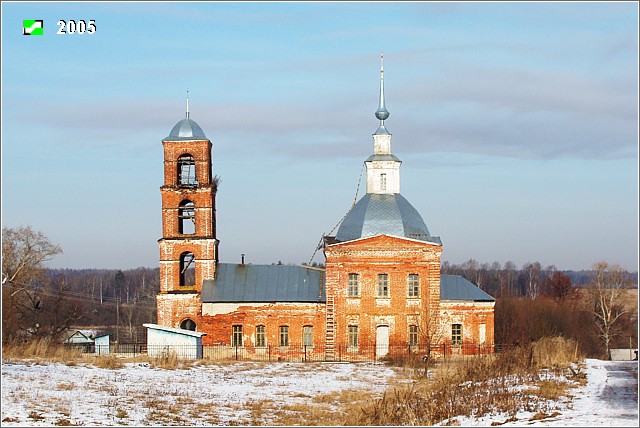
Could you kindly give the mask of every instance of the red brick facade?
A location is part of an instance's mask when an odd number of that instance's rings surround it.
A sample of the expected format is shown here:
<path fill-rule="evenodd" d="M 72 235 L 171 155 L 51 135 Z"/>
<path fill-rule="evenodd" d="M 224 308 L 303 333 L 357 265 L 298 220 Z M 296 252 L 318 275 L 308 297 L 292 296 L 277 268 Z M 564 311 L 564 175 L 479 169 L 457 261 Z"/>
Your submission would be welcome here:
<path fill-rule="evenodd" d="M 273 303 L 204 303 L 202 309 L 203 313 L 201 331 L 207 332 L 207 336 L 203 337 L 203 345 L 226 345 L 233 344 L 233 326 L 241 326 L 242 335 L 241 344 L 246 347 L 284 347 L 305 344 L 304 327 L 311 327 L 307 344 L 312 346 L 324 344 L 325 328 L 324 330 L 325 312 L 324 304 L 315 303 Z M 262 340 L 256 337 L 262 333 Z M 258 327 L 263 327 L 259 333 Z"/>
<path fill-rule="evenodd" d="M 328 326 L 333 325 L 333 330 L 327 329 L 327 342 L 335 341 L 336 347 L 347 347 L 354 351 L 358 348 L 357 344 L 388 343 L 389 349 L 423 343 L 426 330 L 425 318 L 439 314 L 440 292 L 440 262 L 441 246 L 427 242 L 382 235 L 327 246 L 325 250 L 326 264 L 326 289 L 328 305 L 332 302 L 334 308 L 328 307 Z"/>

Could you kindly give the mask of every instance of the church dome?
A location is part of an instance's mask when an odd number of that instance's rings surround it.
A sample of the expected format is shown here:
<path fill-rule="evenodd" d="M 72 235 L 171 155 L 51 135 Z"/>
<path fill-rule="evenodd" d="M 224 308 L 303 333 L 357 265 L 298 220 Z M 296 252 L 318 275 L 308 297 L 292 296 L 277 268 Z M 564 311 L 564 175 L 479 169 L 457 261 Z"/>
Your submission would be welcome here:
<path fill-rule="evenodd" d="M 207 138 L 204 133 L 201 127 L 194 121 L 188 118 L 186 118 L 179 121 L 172 129 L 170 133 L 164 140 L 167 141 L 195 140 L 206 140 Z"/>
<path fill-rule="evenodd" d="M 340 225 L 334 239 L 341 242 L 383 234 L 398 236 L 430 242 L 441 245 L 440 237 L 431 237 L 424 221 L 416 209 L 399 193 L 391 194 L 383 194 L 367 193 L 356 203 Z"/>

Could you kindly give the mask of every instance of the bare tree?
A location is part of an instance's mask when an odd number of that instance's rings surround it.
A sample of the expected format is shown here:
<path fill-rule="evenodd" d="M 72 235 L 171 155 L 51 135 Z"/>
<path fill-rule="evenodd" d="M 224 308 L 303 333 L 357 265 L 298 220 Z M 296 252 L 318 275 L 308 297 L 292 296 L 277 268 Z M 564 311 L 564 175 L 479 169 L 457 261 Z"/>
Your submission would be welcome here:
<path fill-rule="evenodd" d="M 516 275 L 516 264 L 510 260 L 507 260 L 504 265 L 505 281 L 507 288 L 507 293 L 510 295 L 515 295 L 515 288 L 513 283 Z"/>
<path fill-rule="evenodd" d="M 623 300 L 624 288 L 626 284 L 626 272 L 618 265 L 611 265 L 606 262 L 602 261 L 593 265 L 593 276 L 588 289 L 593 310 L 594 320 L 597 327 L 601 341 L 604 346 L 607 357 L 610 358 L 610 343 L 615 333 L 614 328 L 625 312 L 623 304 Z"/>
<path fill-rule="evenodd" d="M 17 294 L 21 289 L 30 287 L 34 281 L 42 278 L 43 268 L 43 263 L 58 254 L 62 253 L 62 248 L 50 242 L 44 234 L 35 231 L 29 226 L 21 226 L 17 229 L 9 228 L 3 228 L 2 233 L 2 284 L 14 287 L 13 295 Z"/>
<path fill-rule="evenodd" d="M 526 282 L 526 295 L 531 299 L 537 298 L 540 293 L 541 283 L 541 277 L 542 268 L 539 262 L 525 264 L 522 268 L 525 274 Z"/>
<path fill-rule="evenodd" d="M 432 308 L 427 308 L 426 315 L 422 317 L 418 326 L 420 344 L 424 346 L 426 352 L 422 359 L 425 363 L 425 369 L 424 376 L 427 377 L 429 368 L 432 360 L 432 354 L 441 344 L 446 331 L 446 329 L 439 315 L 439 310 L 435 310 Z"/>
<path fill-rule="evenodd" d="M 63 252 L 60 247 L 50 242 L 46 236 L 40 232 L 35 231 L 29 226 L 21 226 L 17 228 L 2 228 L 2 235 L 2 315 L 3 341 L 17 334 L 20 330 L 28 332 L 37 331 L 40 326 L 39 318 L 42 308 L 42 297 L 44 270 L 43 264 L 54 256 Z"/>

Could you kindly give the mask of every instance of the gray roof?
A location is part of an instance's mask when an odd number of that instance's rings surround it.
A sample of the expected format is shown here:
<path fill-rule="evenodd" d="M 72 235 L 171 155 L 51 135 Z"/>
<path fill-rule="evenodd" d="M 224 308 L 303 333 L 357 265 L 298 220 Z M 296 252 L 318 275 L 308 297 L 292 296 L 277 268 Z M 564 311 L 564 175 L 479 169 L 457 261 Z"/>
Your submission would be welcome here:
<path fill-rule="evenodd" d="M 494 298 L 463 277 L 458 275 L 441 275 L 440 284 L 440 300 L 456 300 L 479 301 L 495 301 Z"/>
<path fill-rule="evenodd" d="M 216 270 L 216 278 L 212 280 L 204 280 L 201 296 L 202 302 L 206 303 L 261 302 L 298 302 L 321 303 L 326 302 L 325 291 L 325 281 L 324 270 L 301 266 L 237 264 L 219 263 Z M 481 301 L 495 301 L 494 298 L 460 275 L 441 275 L 440 300 Z"/>
<path fill-rule="evenodd" d="M 324 282 L 324 271 L 317 269 L 300 266 L 273 265 L 234 264 L 218 263 L 214 280 L 204 280 L 201 296 L 202 302 L 208 303 L 219 302 L 314 302 L 321 303 L 325 302 Z"/>
<path fill-rule="evenodd" d="M 365 162 L 378 161 L 392 161 L 401 162 L 399 158 L 396 156 L 392 154 L 372 154 L 370 157 L 365 160 Z"/>
<path fill-rule="evenodd" d="M 171 141 L 192 140 L 196 139 L 207 140 L 207 138 L 204 133 L 200 126 L 194 121 L 188 118 L 185 118 L 178 122 L 172 129 L 170 133 L 163 141 Z"/>
<path fill-rule="evenodd" d="M 441 245 L 440 237 L 432 237 L 429 233 L 428 229 L 422 218 L 415 208 L 400 194 L 379 194 L 367 193 L 355 204 L 338 229 L 335 238 L 341 242 L 383 234 L 399 236 L 430 242 Z"/>

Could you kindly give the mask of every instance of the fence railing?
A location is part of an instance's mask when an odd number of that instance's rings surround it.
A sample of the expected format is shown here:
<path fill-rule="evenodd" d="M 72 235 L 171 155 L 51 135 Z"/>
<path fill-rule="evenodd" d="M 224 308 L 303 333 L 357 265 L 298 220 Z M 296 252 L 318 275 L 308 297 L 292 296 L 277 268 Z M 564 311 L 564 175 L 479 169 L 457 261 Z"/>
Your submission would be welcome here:
<path fill-rule="evenodd" d="M 463 344 L 459 345 L 441 344 L 430 348 L 426 346 L 391 345 L 381 346 L 374 343 L 360 344 L 356 347 L 349 346 L 345 344 L 337 344 L 329 349 L 323 344 L 317 345 L 291 344 L 287 346 L 270 345 L 262 347 L 222 345 L 183 345 L 173 344 L 149 345 L 140 343 L 128 344 L 111 343 L 107 346 L 91 344 L 75 345 L 67 345 L 77 347 L 84 352 L 102 355 L 113 354 L 130 357 L 145 355 L 152 357 L 168 356 L 174 354 L 179 358 L 188 359 L 194 359 L 227 360 L 305 362 L 324 362 L 328 361 L 343 362 L 369 362 L 386 361 L 396 359 L 407 359 L 424 360 L 428 358 L 437 359 L 452 359 L 489 354 L 503 350 L 505 346 L 486 344 Z"/>

